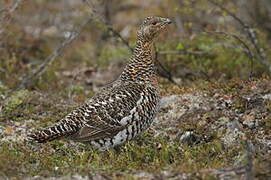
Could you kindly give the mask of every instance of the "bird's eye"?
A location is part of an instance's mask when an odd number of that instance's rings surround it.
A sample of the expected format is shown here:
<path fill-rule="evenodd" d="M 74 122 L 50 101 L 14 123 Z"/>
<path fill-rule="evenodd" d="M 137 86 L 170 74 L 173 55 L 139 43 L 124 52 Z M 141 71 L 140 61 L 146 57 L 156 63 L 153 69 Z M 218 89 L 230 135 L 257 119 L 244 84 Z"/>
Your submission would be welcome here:
<path fill-rule="evenodd" d="M 155 25 L 157 24 L 157 22 L 153 22 L 150 24 Z"/>

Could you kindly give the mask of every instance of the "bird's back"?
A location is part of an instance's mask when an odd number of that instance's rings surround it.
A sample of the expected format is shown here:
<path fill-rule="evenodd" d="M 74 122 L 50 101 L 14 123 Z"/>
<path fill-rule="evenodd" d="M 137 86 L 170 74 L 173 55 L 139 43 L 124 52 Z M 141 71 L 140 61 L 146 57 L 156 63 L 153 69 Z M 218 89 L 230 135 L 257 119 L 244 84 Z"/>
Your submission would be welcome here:
<path fill-rule="evenodd" d="M 46 142 L 61 137 L 65 137 L 70 138 L 76 141 L 84 142 L 100 148 L 106 148 L 118 145 L 123 143 L 139 134 L 150 125 L 156 113 L 159 101 L 159 94 L 157 88 L 153 87 L 152 85 L 139 82 L 126 82 L 116 85 L 118 86 L 111 86 L 102 90 L 93 97 L 86 101 L 86 103 L 73 111 L 55 125 L 53 126 L 37 132 L 31 135 L 31 138 L 39 142 Z"/>

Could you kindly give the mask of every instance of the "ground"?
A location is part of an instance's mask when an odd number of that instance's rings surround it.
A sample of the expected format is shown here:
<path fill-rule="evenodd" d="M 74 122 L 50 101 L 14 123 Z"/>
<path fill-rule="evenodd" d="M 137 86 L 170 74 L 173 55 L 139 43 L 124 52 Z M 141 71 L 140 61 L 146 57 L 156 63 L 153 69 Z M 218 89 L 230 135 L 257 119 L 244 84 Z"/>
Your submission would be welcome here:
<path fill-rule="evenodd" d="M 27 177 L 37 179 L 53 177 L 58 177 L 62 179 L 85 179 L 89 178 L 98 179 L 203 179 L 245 179 L 253 176 L 257 179 L 270 179 L 271 168 L 271 145 L 270 128 L 271 122 L 271 80 L 267 78 L 245 81 L 236 79 L 225 83 L 200 82 L 196 85 L 184 88 L 162 80 L 160 81 L 163 96 L 161 109 L 152 127 L 139 137 L 119 148 L 106 151 L 100 151 L 86 145 L 66 140 L 55 141 L 47 144 L 41 144 L 25 141 L 26 134 L 34 129 L 51 124 L 58 120 L 79 104 L 55 94 L 41 93 L 37 91 L 23 90 L 8 92 L 5 87 L 1 87 L 2 96 L 0 127 L 0 174 L 1 178 L 12 177 L 19 179 Z M 82 92 L 76 95 L 81 99 L 88 98 Z"/>
<path fill-rule="evenodd" d="M 129 1 L 125 0 L 99 1 L 91 1 L 94 6 L 89 6 L 88 1 L 66 0 L 51 1 L 45 0 L 34 1 L 12 0 L 0 1 L 0 179 L 92 179 L 96 180 L 113 179 L 251 179 L 271 179 L 271 75 L 270 68 L 271 61 L 270 0 L 173 0 L 169 1 L 153 0 Z M 169 18 L 174 22 L 159 36 L 155 44 L 159 81 L 162 97 L 161 108 L 151 128 L 138 137 L 119 148 L 102 151 L 94 149 L 90 146 L 63 139 L 44 144 L 26 141 L 26 135 L 34 130 L 51 125 L 96 93 L 102 87 L 116 78 L 128 60 L 136 43 L 136 32 L 143 19 L 151 14 Z M 93 15 L 93 19 L 84 24 Z"/>

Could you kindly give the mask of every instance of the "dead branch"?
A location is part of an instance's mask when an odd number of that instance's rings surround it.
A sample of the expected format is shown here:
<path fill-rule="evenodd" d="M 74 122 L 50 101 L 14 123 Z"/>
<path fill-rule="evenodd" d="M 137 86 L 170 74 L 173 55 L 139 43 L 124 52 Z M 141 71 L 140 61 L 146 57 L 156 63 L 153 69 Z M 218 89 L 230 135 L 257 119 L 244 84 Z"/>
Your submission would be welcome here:
<path fill-rule="evenodd" d="M 31 85 L 35 79 L 38 79 L 46 70 L 54 61 L 59 55 L 61 55 L 65 48 L 75 40 L 81 33 L 87 24 L 91 22 L 94 18 L 93 16 L 92 16 L 87 19 L 80 25 L 78 29 L 74 27 L 74 29 L 68 38 L 67 38 L 62 42 L 60 44 L 54 51 L 51 55 L 47 57 L 41 65 L 36 69 L 34 71 L 32 74 L 24 78 L 19 86 L 19 88 L 23 88 Z"/>
<path fill-rule="evenodd" d="M 124 45 L 132 52 L 133 52 L 133 48 L 129 45 L 129 42 L 122 37 L 119 32 L 118 33 L 115 29 L 114 30 L 112 26 L 108 25 L 106 25 L 108 30 L 109 31 L 113 33 L 113 36 L 119 38 Z"/>
<path fill-rule="evenodd" d="M 267 70 L 271 75 L 271 64 L 267 61 L 265 50 L 259 46 L 258 41 L 259 43 L 257 35 L 254 29 L 252 28 L 237 16 L 222 5 L 221 4 L 217 2 L 212 0 L 207 0 L 211 3 L 220 8 L 220 9 L 228 14 L 242 26 L 244 31 L 247 33 L 247 36 L 250 42 L 256 50 L 257 56 L 254 56 L 255 61 L 256 60 L 267 69 Z"/>
<path fill-rule="evenodd" d="M 10 23 L 11 17 L 15 10 L 18 9 L 23 2 L 25 0 L 18 0 L 14 2 L 10 7 L 4 8 L 0 10 L 0 15 L 3 17 L 0 17 L 0 39 L 2 39 L 1 36 L 3 35 L 5 27 Z"/>
<path fill-rule="evenodd" d="M 258 55 L 256 59 L 264 66 L 266 67 L 269 73 L 271 73 L 271 66 L 267 59 L 266 58 L 266 54 L 264 49 L 260 47 L 259 46 L 257 36 L 255 31 L 253 30 L 255 29 L 249 28 L 247 32 L 248 32 L 249 40 L 250 38 L 251 42 L 253 45 Z"/>
<path fill-rule="evenodd" d="M 99 21 L 106 27 L 109 32 L 112 32 L 112 36 L 116 38 L 119 38 L 124 45 L 132 52 L 133 52 L 133 48 L 130 45 L 128 41 L 123 38 L 119 32 L 114 29 L 111 25 L 105 22 L 100 18 L 99 17 Z M 172 75 L 169 70 L 166 69 L 159 61 L 157 57 L 159 53 L 160 52 L 156 52 L 155 55 L 156 61 L 158 66 L 160 66 L 163 71 L 164 71 L 166 75 L 165 78 L 166 78 L 171 82 L 175 84 L 178 84 L 173 80 Z M 96 9 L 91 1 L 87 0 L 84 0 L 91 10 L 92 9 Z M 162 54 L 166 54 L 166 52 L 162 52 Z"/>
<path fill-rule="evenodd" d="M 42 76 L 49 66 L 54 62 L 57 57 L 61 55 L 65 48 L 70 44 L 79 36 L 86 25 L 94 19 L 94 14 L 96 19 L 97 18 L 101 20 L 101 18 L 98 18 L 99 16 L 98 12 L 92 7 L 94 6 L 91 1 L 85 0 L 86 4 L 90 7 L 91 11 L 91 16 L 80 25 L 78 29 L 74 27 L 74 30 L 72 30 L 70 36 L 60 43 L 50 56 L 47 57 L 42 64 L 35 69 L 32 73 L 24 78 L 21 82 L 19 86 L 19 88 L 24 88 L 32 85 L 33 82 L 41 76 Z M 133 53 L 133 49 L 125 39 L 111 26 L 105 23 L 102 23 L 107 26 L 108 31 L 112 32 L 115 37 L 119 38 L 124 45 Z M 161 64 L 160 65 L 164 71 L 165 70 L 166 70 Z M 170 79 L 168 80 L 173 81 L 171 77 Z M 168 72 L 170 71 L 166 71 L 164 72 Z"/>
<path fill-rule="evenodd" d="M 245 28 L 249 28 L 249 26 L 245 23 L 237 16 L 233 13 L 227 9 L 221 4 L 215 1 L 211 0 L 206 0 L 208 1 L 212 4 L 218 7 L 222 10 L 228 14 L 240 24 Z"/>
<path fill-rule="evenodd" d="M 0 22 L 7 22 L 7 21 L 13 12 L 21 5 L 24 0 L 18 0 L 14 2 L 13 5 L 7 8 L 4 8 L 0 10 L 0 13 L 3 13 L 2 18 L 0 18 Z"/>
<path fill-rule="evenodd" d="M 177 84 L 174 80 L 172 75 L 170 71 L 166 69 L 158 59 L 158 55 L 161 53 L 162 54 L 171 53 L 169 52 L 165 52 L 167 51 L 161 52 L 157 52 L 156 50 L 155 55 L 155 60 L 156 58 L 155 62 L 157 62 L 157 65 L 161 67 L 161 69 L 165 72 L 165 76 L 163 76 L 171 82 L 175 84 Z M 129 45 L 129 42 L 124 39 L 116 30 L 114 30 L 112 26 L 109 26 L 107 25 L 108 30 L 112 32 L 115 37 L 119 38 L 124 45 L 132 52 L 133 52 L 133 48 Z"/>
<path fill-rule="evenodd" d="M 185 50 L 171 51 L 159 51 L 158 50 L 157 55 L 170 55 L 168 54 L 175 55 L 202 55 L 207 54 L 207 51 L 191 51 L 184 49 Z"/>
<path fill-rule="evenodd" d="M 168 80 L 174 84 L 176 84 L 177 86 L 177 84 L 174 80 L 172 75 L 170 71 L 165 68 L 161 63 L 158 58 L 158 53 L 156 50 L 155 55 L 155 62 L 156 62 L 158 66 L 160 66 L 163 71 L 165 72 L 165 76 L 164 77 L 168 79 Z"/>
<path fill-rule="evenodd" d="M 257 58 L 251 50 L 249 46 L 247 44 L 239 35 L 225 32 L 221 31 L 204 31 L 207 33 L 212 33 L 223 34 L 232 38 L 236 39 L 243 47 L 241 47 L 241 49 L 250 59 L 251 65 L 250 63 L 251 67 L 250 77 L 252 76 L 253 64 L 253 60 Z"/>
<path fill-rule="evenodd" d="M 252 60 L 256 58 L 254 54 L 250 49 L 248 45 L 246 43 L 239 35 L 225 32 L 223 31 L 205 31 L 206 33 L 210 33 L 223 34 L 227 36 L 231 37 L 235 39 L 240 43 L 244 46 L 243 47 L 242 49 L 248 56 Z"/>
<path fill-rule="evenodd" d="M 129 45 L 129 42 L 122 37 L 119 32 L 114 29 L 110 24 L 107 23 L 109 22 L 105 22 L 101 19 L 103 18 L 99 18 L 99 20 L 106 28 L 109 32 L 112 32 L 112 35 L 117 38 L 119 38 L 124 45 L 132 52 L 133 52 L 133 48 Z M 86 3 L 90 10 L 94 9 L 98 9 L 94 7 L 96 6 L 92 3 L 92 2 L 88 0 L 84 0 L 85 4 Z M 98 12 L 96 11 L 94 12 L 98 14 Z"/>

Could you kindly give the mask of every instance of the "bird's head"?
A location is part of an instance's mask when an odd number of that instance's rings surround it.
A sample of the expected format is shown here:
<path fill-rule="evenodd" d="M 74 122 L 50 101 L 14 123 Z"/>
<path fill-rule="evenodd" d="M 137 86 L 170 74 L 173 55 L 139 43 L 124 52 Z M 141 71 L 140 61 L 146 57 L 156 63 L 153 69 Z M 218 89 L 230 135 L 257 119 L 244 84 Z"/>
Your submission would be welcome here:
<path fill-rule="evenodd" d="M 158 36 L 161 31 L 167 27 L 167 25 L 171 23 L 171 20 L 167 18 L 158 17 L 154 16 L 149 16 L 151 17 L 146 17 L 141 25 L 139 30 L 138 33 L 138 38 L 145 41 L 151 41 Z"/>

